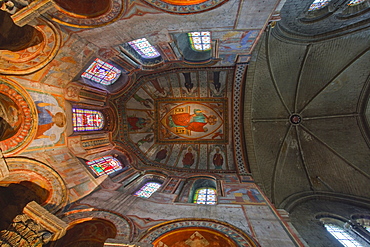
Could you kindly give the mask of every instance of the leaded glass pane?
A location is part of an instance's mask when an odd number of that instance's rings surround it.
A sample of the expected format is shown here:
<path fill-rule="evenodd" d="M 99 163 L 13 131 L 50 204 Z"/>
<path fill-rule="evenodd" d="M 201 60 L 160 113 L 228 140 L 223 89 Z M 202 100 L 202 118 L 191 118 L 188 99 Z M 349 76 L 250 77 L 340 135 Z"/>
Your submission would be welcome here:
<path fill-rule="evenodd" d="M 122 165 L 119 160 L 118 160 L 112 156 L 108 155 L 109 156 L 105 156 L 88 161 L 86 163 L 91 170 L 98 176 L 104 175 L 107 174 L 107 175 L 113 173 L 122 169 Z"/>
<path fill-rule="evenodd" d="M 82 77 L 104 85 L 110 85 L 114 83 L 119 77 L 121 75 L 121 71 L 117 68 L 110 64 L 103 61 L 98 58 L 95 59 L 95 60 L 83 74 L 82 72 Z"/>
<path fill-rule="evenodd" d="M 329 4 L 330 0 L 315 0 L 310 6 L 308 10 L 309 11 L 319 10 L 319 9 L 323 8 Z"/>
<path fill-rule="evenodd" d="M 159 183 L 153 182 L 149 182 L 145 184 L 141 189 L 137 191 L 134 195 L 139 197 L 148 198 L 156 191 L 160 188 L 161 184 Z"/>
<path fill-rule="evenodd" d="M 146 38 L 141 38 L 127 43 L 138 53 L 144 58 L 155 58 L 160 56 L 159 52 L 148 42 Z"/>
<path fill-rule="evenodd" d="M 194 50 L 201 51 L 206 51 L 211 49 L 211 36 L 210 32 L 190 32 L 188 34 L 191 45 Z"/>
<path fill-rule="evenodd" d="M 193 203 L 202 204 L 216 204 L 216 190 L 212 188 L 199 188 L 201 189 L 197 189 L 195 193 Z"/>
<path fill-rule="evenodd" d="M 348 5 L 350 6 L 354 6 L 364 2 L 367 0 L 352 0 L 350 1 L 349 1 Z"/>
<path fill-rule="evenodd" d="M 331 235 L 333 235 L 343 246 L 348 247 L 362 247 L 362 245 L 357 241 L 349 234 L 343 229 L 333 224 L 325 224 L 325 227 Z"/>
<path fill-rule="evenodd" d="M 96 110 L 84 109 L 74 108 L 72 109 L 73 117 L 73 127 L 74 131 L 89 131 L 100 130 L 102 129 L 104 124 L 104 120 L 103 116 L 101 112 Z"/>

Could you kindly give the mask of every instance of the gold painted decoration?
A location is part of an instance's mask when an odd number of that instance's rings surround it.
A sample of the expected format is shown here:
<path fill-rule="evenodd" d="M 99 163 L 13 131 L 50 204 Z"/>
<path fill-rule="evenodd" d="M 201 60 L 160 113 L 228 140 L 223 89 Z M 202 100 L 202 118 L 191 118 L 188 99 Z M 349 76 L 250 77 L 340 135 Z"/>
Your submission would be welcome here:
<path fill-rule="evenodd" d="M 168 12 L 175 14 L 188 14 L 206 11 L 218 7 L 224 3 L 225 3 L 229 0 L 142 0 L 156 8 L 157 8 L 163 11 Z"/>
<path fill-rule="evenodd" d="M 57 22 L 63 25 L 79 28 L 91 28 L 103 26 L 107 25 L 114 22 L 121 16 L 126 9 L 125 6 L 125 2 L 122 0 L 108 0 L 101 1 L 101 3 L 94 6 L 86 6 L 85 2 L 90 2 L 86 0 L 76 2 L 71 0 L 65 1 L 58 0 L 56 3 L 56 8 L 54 12 L 49 12 L 51 16 L 53 21 Z"/>
<path fill-rule="evenodd" d="M 37 118 L 33 117 L 36 115 L 36 110 L 33 106 L 32 99 L 22 87 L 14 83 L 10 83 L 1 79 L 0 82 L 0 147 L 5 156 L 16 153 L 25 148 L 31 141 L 35 133 L 35 126 L 37 126 Z"/>
<path fill-rule="evenodd" d="M 179 219 L 165 222 L 157 225 L 149 229 L 140 239 L 140 243 L 147 243 L 153 244 L 154 247 L 187 247 L 191 246 L 198 247 L 253 247 L 261 246 L 256 241 L 242 230 L 224 222 L 208 219 L 194 219 L 189 218 L 185 219 Z"/>
<path fill-rule="evenodd" d="M 49 22 L 40 18 L 36 18 L 37 23 L 34 27 L 38 31 L 39 35 L 35 35 L 30 43 L 31 44 L 36 44 L 17 51 L 4 50 L 0 50 L 0 74 L 12 74 L 19 75 L 28 74 L 36 71 L 41 69 L 47 65 L 56 55 L 61 45 L 61 38 L 58 30 Z"/>

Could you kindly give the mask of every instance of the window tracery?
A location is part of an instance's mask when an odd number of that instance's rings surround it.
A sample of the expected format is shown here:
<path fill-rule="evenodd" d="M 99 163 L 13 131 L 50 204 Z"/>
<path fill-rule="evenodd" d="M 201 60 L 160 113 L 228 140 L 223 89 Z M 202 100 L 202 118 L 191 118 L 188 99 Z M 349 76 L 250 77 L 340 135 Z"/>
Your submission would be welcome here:
<path fill-rule="evenodd" d="M 323 8 L 329 4 L 330 0 L 315 0 L 310 6 L 308 10 L 309 11 L 313 11 L 318 10 Z"/>
<path fill-rule="evenodd" d="M 328 232 L 340 242 L 343 246 L 348 247 L 362 247 L 363 245 L 357 241 L 349 234 L 348 234 L 346 230 L 339 226 L 335 224 L 329 223 L 324 224 L 324 225 Z"/>
<path fill-rule="evenodd" d="M 72 108 L 73 120 L 73 130 L 78 132 L 85 131 L 93 131 L 100 130 L 103 128 L 104 124 L 104 119 L 103 115 L 100 111 L 96 110 L 84 109 L 76 108 Z"/>
<path fill-rule="evenodd" d="M 98 176 L 107 175 L 111 174 L 115 172 L 123 169 L 121 162 L 117 159 L 110 155 L 106 156 L 105 156 L 88 161 L 86 161 L 86 163 L 90 169 L 94 172 L 94 174 Z"/>
<path fill-rule="evenodd" d="M 205 187 L 197 189 L 194 195 L 193 203 L 200 204 L 205 204 L 212 205 L 216 204 L 216 191 L 214 188 L 208 187 Z"/>
<path fill-rule="evenodd" d="M 121 74 L 121 70 L 106 62 L 105 62 L 98 58 L 96 58 L 90 66 L 85 71 L 81 76 L 82 77 L 101 84 L 104 85 L 110 85 L 117 81 Z"/>
<path fill-rule="evenodd" d="M 211 49 L 211 36 L 210 32 L 206 31 L 208 32 L 192 32 L 188 33 L 189 38 L 192 49 L 196 50 L 197 51 L 207 51 Z"/>
<path fill-rule="evenodd" d="M 137 191 L 136 191 L 134 195 L 138 197 L 148 198 L 161 187 L 161 184 L 156 182 L 147 182 Z"/>

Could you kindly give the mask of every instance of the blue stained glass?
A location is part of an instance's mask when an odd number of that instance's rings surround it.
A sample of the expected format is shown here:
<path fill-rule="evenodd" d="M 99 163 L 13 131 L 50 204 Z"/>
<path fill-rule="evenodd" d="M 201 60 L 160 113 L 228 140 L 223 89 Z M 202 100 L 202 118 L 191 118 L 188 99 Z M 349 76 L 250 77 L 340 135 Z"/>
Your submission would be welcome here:
<path fill-rule="evenodd" d="M 206 31 L 208 32 L 192 32 L 188 33 L 189 38 L 192 48 L 197 51 L 206 51 L 211 49 L 211 36 L 210 32 Z"/>
<path fill-rule="evenodd" d="M 309 11 L 311 11 L 318 10 L 323 8 L 329 4 L 330 0 L 315 0 L 310 6 L 308 10 Z"/>
<path fill-rule="evenodd" d="M 118 160 L 112 156 L 108 155 L 109 156 L 105 156 L 88 161 L 86 163 L 91 170 L 98 176 L 104 175 L 105 174 L 109 174 L 113 173 L 122 169 L 122 165 L 119 160 Z"/>
<path fill-rule="evenodd" d="M 343 229 L 342 228 L 337 226 L 338 225 L 330 224 L 325 224 L 325 227 L 329 233 L 335 237 L 343 246 L 348 247 L 362 247 L 362 244 L 361 244 L 357 241 L 349 234 Z"/>
<path fill-rule="evenodd" d="M 197 189 L 194 196 L 193 203 L 202 204 L 207 204 L 212 205 L 216 204 L 216 191 L 214 188 L 210 188 L 206 187 L 208 188 L 201 188 Z"/>
<path fill-rule="evenodd" d="M 81 76 L 88 79 L 104 85 L 110 85 L 114 83 L 120 76 L 121 75 L 121 71 L 112 65 L 103 61 L 98 58 L 96 58 L 92 64 L 89 67 Z"/>
<path fill-rule="evenodd" d="M 132 41 L 128 42 L 129 45 L 144 58 L 155 58 L 160 56 L 159 52 L 148 42 L 146 38 L 142 38 Z"/>
<path fill-rule="evenodd" d="M 73 119 L 73 130 L 76 131 L 89 131 L 100 130 L 102 129 L 104 125 L 104 121 L 103 114 L 99 111 L 95 110 L 85 109 L 74 108 L 72 109 Z"/>
<path fill-rule="evenodd" d="M 352 0 L 347 4 L 350 6 L 354 6 L 362 3 L 366 1 L 367 0 Z"/>
<path fill-rule="evenodd" d="M 153 182 L 149 182 L 145 184 L 141 189 L 137 191 L 134 195 L 139 197 L 148 198 L 156 191 L 160 188 L 161 184 L 159 183 Z"/>

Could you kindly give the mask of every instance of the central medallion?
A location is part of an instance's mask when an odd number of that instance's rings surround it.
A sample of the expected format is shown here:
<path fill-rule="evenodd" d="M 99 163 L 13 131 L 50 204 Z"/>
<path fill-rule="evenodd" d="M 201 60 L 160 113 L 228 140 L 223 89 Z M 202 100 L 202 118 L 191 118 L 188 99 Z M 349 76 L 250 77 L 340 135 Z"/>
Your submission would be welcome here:
<path fill-rule="evenodd" d="M 223 99 L 192 99 L 182 99 L 181 101 L 172 99 L 163 99 L 156 102 L 158 127 L 157 128 L 157 142 L 162 143 L 177 142 L 187 142 L 214 143 L 225 142 L 225 121 L 224 116 L 226 112 L 226 101 Z"/>

